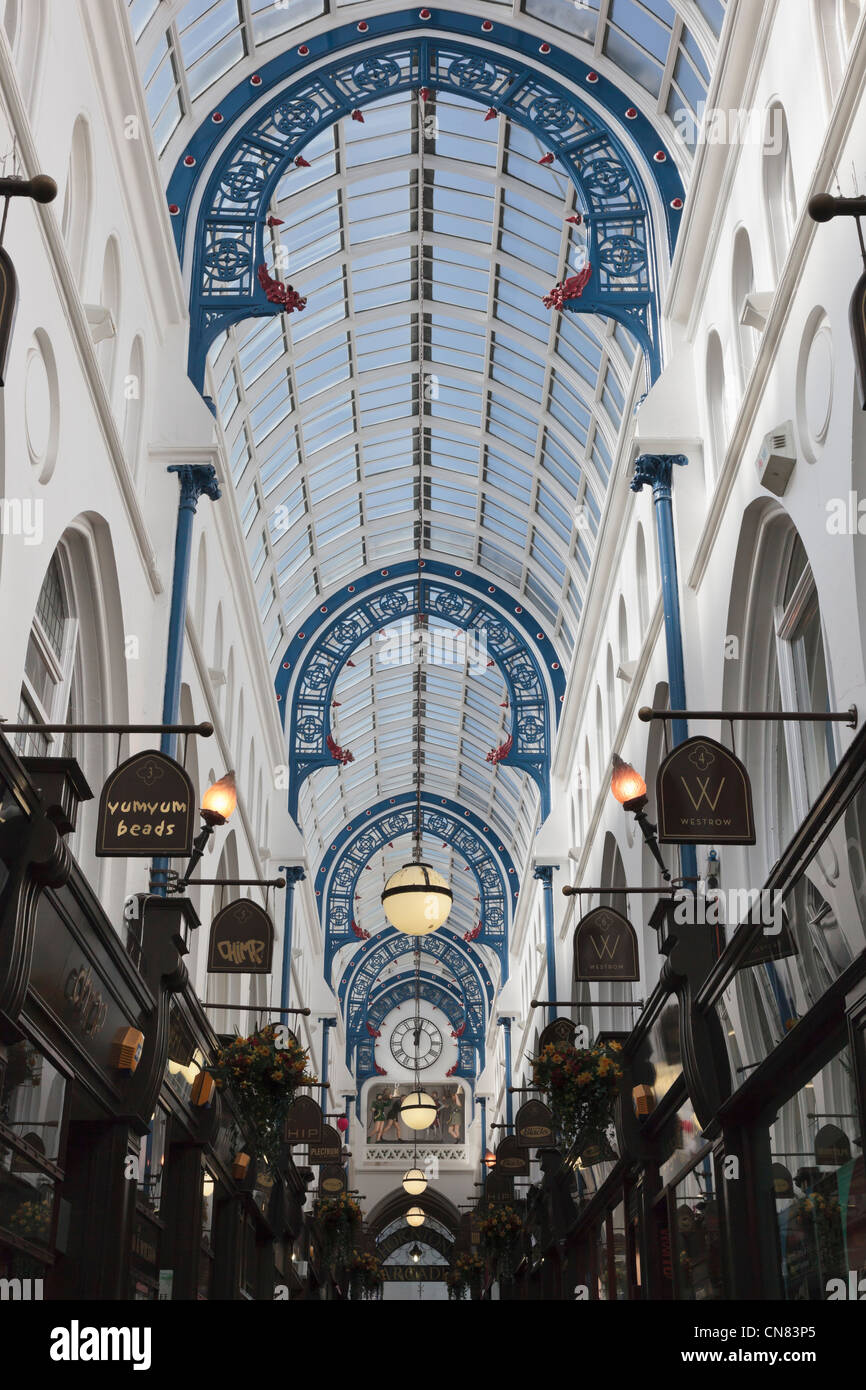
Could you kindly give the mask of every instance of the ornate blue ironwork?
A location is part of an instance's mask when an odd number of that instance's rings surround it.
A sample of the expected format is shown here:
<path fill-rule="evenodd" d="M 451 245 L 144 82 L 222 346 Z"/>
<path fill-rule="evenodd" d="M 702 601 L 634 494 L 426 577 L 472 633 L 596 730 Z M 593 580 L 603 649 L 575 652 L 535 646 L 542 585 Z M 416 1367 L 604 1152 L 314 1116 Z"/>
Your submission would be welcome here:
<path fill-rule="evenodd" d="M 208 344 L 234 321 L 281 311 L 266 299 L 251 270 L 264 260 L 263 226 L 272 194 L 288 165 L 320 131 L 358 109 L 387 95 L 424 86 L 456 92 L 498 110 L 539 137 L 575 184 L 588 222 L 588 258 L 598 272 L 581 299 L 567 302 L 569 311 L 598 313 L 619 319 L 637 336 L 647 356 L 653 380 L 660 367 L 652 226 L 645 183 L 618 131 L 630 102 L 602 75 L 593 73 L 592 98 L 612 114 L 611 126 L 575 92 L 561 85 L 554 73 L 581 87 L 591 71 L 567 50 L 552 47 L 541 65 L 532 35 L 497 22 L 496 41 L 510 56 L 494 55 L 478 43 L 474 18 L 437 10 L 437 34 L 411 39 L 399 35 L 418 26 L 416 10 L 374 17 L 366 43 L 386 39 L 363 53 L 340 58 L 340 51 L 359 44 L 355 24 L 343 24 L 311 40 L 304 55 L 293 48 L 277 56 L 258 73 L 256 88 L 243 81 L 221 102 L 218 123 L 208 119 L 193 136 L 174 171 L 168 192 L 179 252 L 183 255 L 191 211 L 201 175 L 220 139 L 225 143 L 216 166 L 210 170 L 196 214 L 190 290 L 190 377 L 202 389 Z M 640 147 L 664 208 L 670 250 L 675 242 L 684 192 L 676 167 L 651 123 L 640 113 L 629 122 L 629 138 Z M 620 247 L 631 247 L 626 273 Z M 324 57 L 326 64 L 310 72 L 309 65 Z M 254 101 L 255 112 L 243 120 Z"/>
<path fill-rule="evenodd" d="M 412 834 L 415 822 L 415 794 L 409 791 L 369 809 L 360 819 L 343 828 L 322 859 L 316 878 L 317 902 L 325 930 L 325 978 L 331 980 L 334 957 L 344 946 L 358 943 L 352 928 L 355 895 L 361 873 L 374 855 L 395 838 Z M 508 932 L 519 887 L 513 860 L 495 832 L 475 815 L 449 799 L 423 795 L 422 800 L 422 824 L 424 831 L 452 845 L 469 867 L 478 886 L 480 901 L 479 917 L 483 924 L 481 943 L 498 954 L 503 982 L 508 975 Z"/>
<path fill-rule="evenodd" d="M 338 994 L 345 1022 L 347 1064 L 351 1065 L 352 1049 L 356 1041 L 364 1036 L 370 996 L 383 971 L 394 961 L 413 952 L 417 941 L 422 954 L 438 961 L 450 974 L 462 997 L 469 1038 L 482 1040 L 479 1046 L 479 1070 L 484 1068 L 483 1043 L 488 1015 L 494 996 L 494 986 L 483 960 L 445 926 L 423 938 L 410 938 L 388 926 L 361 946 L 346 967 L 340 980 Z"/>
<path fill-rule="evenodd" d="M 325 743 L 330 729 L 330 708 L 337 676 L 356 648 L 396 619 L 413 616 L 419 608 L 415 564 L 406 562 L 349 585 L 302 625 L 283 657 L 274 683 L 284 720 L 291 687 L 289 814 L 296 818 L 300 786 L 310 773 L 333 762 Z M 506 683 L 513 720 L 513 746 L 502 762 L 529 772 L 540 789 L 543 819 L 549 812 L 549 773 L 551 726 L 558 720 L 565 684 L 562 667 L 546 635 L 525 615 L 523 606 L 479 577 L 455 570 L 428 560 L 421 588 L 421 611 L 442 617 L 464 630 L 483 632 L 489 657 L 498 664 Z M 551 701 L 556 714 L 552 721 L 549 708 Z M 504 616 L 506 605 L 515 616 Z"/>
<path fill-rule="evenodd" d="M 378 990 L 371 993 L 368 1005 L 368 1020 L 372 1026 L 378 1029 L 393 1011 L 415 997 L 415 970 L 408 970 L 390 980 Z M 458 991 L 450 987 L 441 978 L 429 972 L 420 971 L 421 997 L 427 1003 L 443 1012 L 455 1031 L 465 1022 L 462 999 Z"/>

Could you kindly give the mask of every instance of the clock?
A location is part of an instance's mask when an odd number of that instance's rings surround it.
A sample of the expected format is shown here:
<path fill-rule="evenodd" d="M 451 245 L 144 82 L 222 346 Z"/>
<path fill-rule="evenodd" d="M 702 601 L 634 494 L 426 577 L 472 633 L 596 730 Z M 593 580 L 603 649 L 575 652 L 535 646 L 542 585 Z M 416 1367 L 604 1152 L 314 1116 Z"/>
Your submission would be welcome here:
<path fill-rule="evenodd" d="M 441 1033 L 434 1023 L 426 1019 L 421 1019 L 417 1032 L 418 1037 L 417 1046 L 415 1041 L 416 1027 L 416 1019 L 405 1019 L 396 1025 L 390 1037 L 391 1052 L 398 1064 L 408 1069 L 426 1069 L 436 1062 L 442 1051 L 443 1043 Z"/>

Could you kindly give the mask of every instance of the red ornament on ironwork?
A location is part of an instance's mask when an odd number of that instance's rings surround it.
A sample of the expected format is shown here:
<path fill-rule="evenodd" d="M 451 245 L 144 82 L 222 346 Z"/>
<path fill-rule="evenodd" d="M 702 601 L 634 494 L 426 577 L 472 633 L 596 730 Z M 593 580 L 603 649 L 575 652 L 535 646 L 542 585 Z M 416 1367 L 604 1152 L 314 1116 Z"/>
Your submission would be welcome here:
<path fill-rule="evenodd" d="M 557 284 L 547 295 L 543 296 L 543 304 L 548 308 L 562 309 L 565 302 L 581 297 L 583 291 L 591 276 L 591 266 L 587 263 L 579 273 Z"/>

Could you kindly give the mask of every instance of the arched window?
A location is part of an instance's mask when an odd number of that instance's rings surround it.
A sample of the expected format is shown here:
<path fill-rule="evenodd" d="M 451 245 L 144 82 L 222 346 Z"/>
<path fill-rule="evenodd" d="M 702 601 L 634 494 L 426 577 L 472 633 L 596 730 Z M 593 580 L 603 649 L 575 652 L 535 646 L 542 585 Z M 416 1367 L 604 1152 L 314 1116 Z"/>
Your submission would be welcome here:
<path fill-rule="evenodd" d="M 763 518 L 756 539 L 754 580 L 749 590 L 754 596 L 744 628 L 746 700 L 760 699 L 761 707 L 769 710 L 822 711 L 831 707 L 831 694 L 817 590 L 803 543 L 786 514 L 770 510 Z M 776 860 L 820 793 L 837 763 L 836 737 L 833 724 L 781 723 L 748 726 L 746 731 L 747 765 L 753 769 L 752 781 L 764 799 L 763 818 L 769 840 L 755 852 L 762 853 L 766 862 L 756 867 L 759 873 Z"/>
<path fill-rule="evenodd" d="M 597 684 L 596 690 L 595 711 L 596 781 L 600 784 L 603 779 L 607 762 L 608 741 L 605 736 L 602 696 L 600 688 Z"/>
<path fill-rule="evenodd" d="M 775 273 L 778 280 L 786 260 L 797 218 L 797 207 L 787 122 L 784 109 L 777 101 L 769 108 L 766 119 L 763 152 L 763 177 L 765 201 L 769 223 L 770 240 Z"/>
<path fill-rule="evenodd" d="M 848 52 L 860 17 L 861 9 L 860 0 L 816 0 L 818 26 L 825 58 L 830 98 L 834 98 L 839 89 L 846 65 Z"/>
<path fill-rule="evenodd" d="M 728 428 L 725 369 L 721 342 L 717 333 L 713 330 L 708 337 L 706 364 L 706 395 L 713 477 L 718 477 L 724 462 L 728 440 Z"/>
<path fill-rule="evenodd" d="M 732 269 L 732 287 L 733 307 L 739 351 L 741 375 L 743 387 L 748 379 L 757 352 L 758 338 L 756 329 L 741 322 L 747 296 L 754 293 L 755 288 L 753 262 L 749 234 L 742 226 L 737 232 L 734 242 Z"/>
<path fill-rule="evenodd" d="M 608 725 L 608 740 L 611 745 L 614 739 L 618 723 L 616 695 L 616 686 L 612 648 L 608 643 L 605 670 Z"/>
<path fill-rule="evenodd" d="M 80 289 L 82 285 L 86 260 L 91 211 L 94 196 L 92 151 L 89 127 L 85 118 L 79 115 L 73 127 L 61 219 L 61 229 L 74 275 Z"/>
<path fill-rule="evenodd" d="M 131 350 L 127 372 L 123 384 L 123 395 L 124 401 L 122 430 L 124 453 L 128 467 L 133 476 L 137 475 L 140 452 L 143 415 L 144 371 L 144 349 L 141 337 L 136 337 Z"/>
<path fill-rule="evenodd" d="M 235 668 L 233 648 L 229 652 L 226 671 L 226 696 L 224 713 L 227 739 L 231 744 L 232 737 L 234 713 L 235 678 Z"/>
<path fill-rule="evenodd" d="M 625 669 L 629 660 L 628 626 L 627 613 L 624 596 L 620 595 L 618 610 L 618 651 L 620 668 Z"/>
<path fill-rule="evenodd" d="M 112 236 L 107 242 L 104 255 L 99 298 L 99 306 L 103 312 L 100 320 L 92 325 L 99 365 L 107 391 L 111 392 L 115 361 L 120 312 L 121 284 L 120 258 L 116 239 Z"/>

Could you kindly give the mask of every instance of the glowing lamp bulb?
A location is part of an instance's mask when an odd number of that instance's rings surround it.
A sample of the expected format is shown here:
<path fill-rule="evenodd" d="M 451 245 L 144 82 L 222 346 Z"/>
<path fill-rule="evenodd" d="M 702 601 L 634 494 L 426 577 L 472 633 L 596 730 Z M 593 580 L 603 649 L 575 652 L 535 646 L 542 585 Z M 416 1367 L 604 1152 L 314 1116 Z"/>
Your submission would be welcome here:
<path fill-rule="evenodd" d="M 630 801 L 644 797 L 647 789 L 644 779 L 640 775 L 631 765 L 614 754 L 613 759 L 613 773 L 611 781 L 611 791 L 617 801 L 623 805 Z"/>
<path fill-rule="evenodd" d="M 204 795 L 201 806 L 203 818 L 212 824 L 223 824 L 228 821 L 236 808 L 237 800 L 237 792 L 234 771 L 229 771 L 218 781 L 210 786 Z"/>

